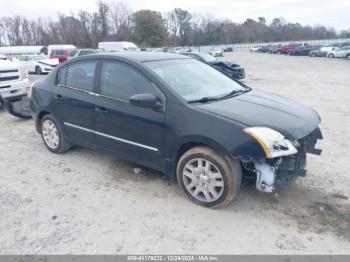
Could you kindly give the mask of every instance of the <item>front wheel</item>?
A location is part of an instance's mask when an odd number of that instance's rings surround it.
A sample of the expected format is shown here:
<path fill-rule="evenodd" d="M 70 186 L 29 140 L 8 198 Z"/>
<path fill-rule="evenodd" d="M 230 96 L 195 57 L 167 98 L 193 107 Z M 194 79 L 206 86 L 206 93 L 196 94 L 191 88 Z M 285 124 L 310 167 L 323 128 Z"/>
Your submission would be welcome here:
<path fill-rule="evenodd" d="M 36 74 L 41 75 L 42 73 L 41 67 L 40 66 L 36 66 L 35 71 Z"/>
<path fill-rule="evenodd" d="M 225 158 L 209 148 L 201 146 L 197 146 L 189 150 L 181 156 L 177 166 L 177 178 L 181 189 L 187 197 L 195 203 L 203 206 L 217 208 L 226 206 L 229 204 L 238 196 L 241 183 L 242 173 L 240 163 L 238 160 L 232 160 L 230 164 Z"/>
<path fill-rule="evenodd" d="M 62 129 L 55 118 L 51 115 L 46 115 L 42 118 L 41 123 L 41 135 L 44 143 L 48 150 L 54 153 L 58 154 L 63 153 L 68 150 L 71 146 L 68 141 L 64 138 L 63 134 Z"/>

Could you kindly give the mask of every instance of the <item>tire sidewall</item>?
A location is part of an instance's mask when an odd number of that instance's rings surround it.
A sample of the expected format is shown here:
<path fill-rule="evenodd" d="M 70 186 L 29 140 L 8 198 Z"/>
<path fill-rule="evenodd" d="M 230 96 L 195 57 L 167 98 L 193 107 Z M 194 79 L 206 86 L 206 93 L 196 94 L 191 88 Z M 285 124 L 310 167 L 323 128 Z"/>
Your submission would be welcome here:
<path fill-rule="evenodd" d="M 209 207 L 214 207 L 221 204 L 223 202 L 224 202 L 228 195 L 233 185 L 229 182 L 233 180 L 228 178 L 228 176 L 232 174 L 226 174 L 226 173 L 223 166 L 214 159 L 206 154 L 200 153 L 196 153 L 188 156 L 183 159 L 180 160 L 177 170 L 177 174 L 178 182 L 182 190 L 190 200 L 199 205 Z M 208 202 L 203 202 L 197 199 L 190 194 L 186 188 L 184 184 L 183 177 L 183 170 L 185 166 L 190 160 L 194 159 L 197 158 L 202 158 L 208 160 L 214 164 L 219 170 L 220 171 L 224 181 L 224 189 L 222 194 L 219 199 L 215 201 L 207 203 Z"/>
<path fill-rule="evenodd" d="M 37 73 L 35 74 L 41 75 L 42 74 L 42 70 L 41 70 L 40 66 L 36 66 L 35 72 Z"/>
<path fill-rule="evenodd" d="M 41 136 L 43 141 L 45 145 L 48 150 L 54 153 L 59 153 L 63 151 L 63 134 L 61 126 L 60 126 L 55 118 L 51 115 L 46 115 L 41 119 L 40 126 Z M 42 130 L 43 126 L 43 123 L 46 121 L 44 120 L 49 120 L 53 122 L 58 132 L 59 142 L 59 144 L 57 148 L 55 149 L 50 148 L 46 143 L 45 139 L 44 138 Z"/>

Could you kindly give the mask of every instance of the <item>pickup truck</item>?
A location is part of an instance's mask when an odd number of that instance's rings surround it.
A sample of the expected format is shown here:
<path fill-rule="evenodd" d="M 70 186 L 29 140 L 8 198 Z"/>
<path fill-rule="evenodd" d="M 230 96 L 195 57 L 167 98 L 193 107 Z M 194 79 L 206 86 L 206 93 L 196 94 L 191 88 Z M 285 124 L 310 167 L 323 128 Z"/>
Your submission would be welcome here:
<path fill-rule="evenodd" d="M 20 100 L 25 96 L 26 96 L 28 91 L 30 87 L 30 83 L 28 77 L 28 72 L 18 63 L 7 60 L 0 60 L 0 106 L 4 105 L 3 104 L 3 100 L 6 99 L 10 101 L 16 101 Z"/>

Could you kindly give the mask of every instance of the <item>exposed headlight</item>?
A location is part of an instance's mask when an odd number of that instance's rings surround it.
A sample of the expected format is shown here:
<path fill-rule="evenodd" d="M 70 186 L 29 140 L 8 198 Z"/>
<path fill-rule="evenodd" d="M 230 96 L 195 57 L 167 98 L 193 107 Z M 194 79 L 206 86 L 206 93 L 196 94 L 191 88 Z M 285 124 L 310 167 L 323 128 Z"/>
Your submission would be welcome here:
<path fill-rule="evenodd" d="M 27 78 L 28 77 L 28 73 L 26 69 L 25 68 L 21 66 L 20 68 L 19 66 L 19 71 L 20 79 L 22 79 L 22 80 Z"/>
<path fill-rule="evenodd" d="M 250 128 L 245 128 L 244 131 L 251 136 L 260 144 L 263 149 L 265 153 L 267 158 L 272 158 L 290 155 L 295 154 L 298 152 L 294 145 L 280 133 L 272 129 L 264 127 L 254 127 Z"/>

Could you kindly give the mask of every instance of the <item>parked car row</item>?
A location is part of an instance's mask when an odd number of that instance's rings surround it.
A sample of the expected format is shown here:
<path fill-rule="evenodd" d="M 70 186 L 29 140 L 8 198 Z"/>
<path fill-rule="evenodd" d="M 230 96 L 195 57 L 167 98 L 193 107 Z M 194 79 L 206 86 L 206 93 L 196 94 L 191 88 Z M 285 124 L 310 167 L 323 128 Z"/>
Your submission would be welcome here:
<path fill-rule="evenodd" d="M 323 46 L 318 45 L 300 44 L 276 45 L 269 45 L 257 48 L 252 49 L 249 51 L 254 52 L 274 54 L 285 54 L 299 56 L 323 57 L 334 58 L 345 58 L 350 59 L 350 43 L 338 43 L 333 45 Z"/>

